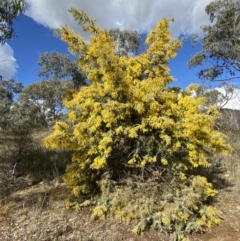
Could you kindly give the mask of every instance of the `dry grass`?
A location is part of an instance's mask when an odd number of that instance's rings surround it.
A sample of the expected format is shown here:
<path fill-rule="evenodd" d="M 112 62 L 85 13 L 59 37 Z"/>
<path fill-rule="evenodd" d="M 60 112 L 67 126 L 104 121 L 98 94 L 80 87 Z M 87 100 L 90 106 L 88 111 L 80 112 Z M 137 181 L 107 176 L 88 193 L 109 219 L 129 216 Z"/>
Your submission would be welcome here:
<path fill-rule="evenodd" d="M 167 241 L 171 239 L 166 235 L 153 231 L 146 232 L 143 236 L 136 236 L 131 233 L 132 224 L 127 225 L 110 218 L 106 221 L 95 221 L 91 220 L 91 208 L 78 212 L 71 210 L 66 210 L 64 204 L 64 200 L 68 193 L 65 184 L 58 179 L 39 183 L 36 185 L 32 185 L 32 180 L 28 177 L 22 177 L 15 180 L 15 183 L 5 188 L 5 196 L 1 195 L 0 218 L 0 240 L 3 241 L 91 241 L 118 241 L 122 240 L 133 241 L 154 240 Z M 220 225 L 214 228 L 205 234 L 194 234 L 190 237 L 192 241 L 240 241 L 240 133 L 229 133 L 230 141 L 234 148 L 234 152 L 223 160 L 224 168 L 223 177 L 229 184 L 219 191 L 216 204 L 221 213 L 223 219 Z"/>
<path fill-rule="evenodd" d="M 1 240 L 7 241 L 22 240 L 50 240 L 74 240 L 78 241 L 112 240 L 116 241 L 125 240 L 130 240 L 134 241 L 141 240 L 168 240 L 168 238 L 156 232 L 152 232 L 143 237 L 134 236 L 131 232 L 129 226 L 120 223 L 115 220 L 101 221 L 91 221 L 91 210 L 89 209 L 80 212 L 76 212 L 71 210 L 66 210 L 64 206 L 64 199 L 68 193 L 64 183 L 54 182 L 46 183 L 42 182 L 35 186 L 14 192 L 8 198 L 1 207 L 0 216 L 0 234 Z"/>
<path fill-rule="evenodd" d="M 91 209 L 87 209 L 83 211 L 79 212 L 64 209 L 64 199 L 67 195 L 67 190 L 65 184 L 55 181 L 47 183 L 42 182 L 37 185 L 14 191 L 9 197 L 2 201 L 2 205 L 0 209 L 0 240 L 5 241 L 23 241 L 28 240 L 35 241 L 61 241 L 65 240 L 72 241 L 114 241 L 127 240 L 131 241 L 158 240 L 166 241 L 170 240 L 168 236 L 152 231 L 146 232 L 144 236 L 136 236 L 131 233 L 131 225 L 126 225 L 112 219 L 105 221 L 91 221 Z M 218 198 L 217 206 L 222 212 L 223 220 L 219 227 L 212 229 L 209 233 L 198 235 L 194 234 L 191 238 L 192 241 L 235 241 L 240 240 L 240 188 L 235 186 L 228 190 L 221 191 Z"/>

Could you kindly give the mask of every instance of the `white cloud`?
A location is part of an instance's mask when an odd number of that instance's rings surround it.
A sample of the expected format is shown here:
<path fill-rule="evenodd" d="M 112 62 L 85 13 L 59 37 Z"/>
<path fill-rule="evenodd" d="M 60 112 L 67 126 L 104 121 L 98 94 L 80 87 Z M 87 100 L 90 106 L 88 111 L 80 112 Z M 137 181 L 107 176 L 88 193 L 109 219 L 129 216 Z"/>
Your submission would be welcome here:
<path fill-rule="evenodd" d="M 1 44 L 0 47 L 0 75 L 5 79 L 9 79 L 14 76 L 14 75 L 17 71 L 18 66 L 14 57 L 14 53 L 12 48 L 6 43 L 2 46 Z"/>
<path fill-rule="evenodd" d="M 85 11 L 92 18 L 97 19 L 97 23 L 104 28 L 109 28 L 120 27 L 123 29 L 130 29 L 147 32 L 154 27 L 159 20 L 164 17 L 173 18 L 176 20 L 169 26 L 174 36 L 176 36 L 182 33 L 188 33 L 199 32 L 200 26 L 209 22 L 207 16 L 204 11 L 206 5 L 212 1 L 210 0 L 70 0 L 25 0 L 29 5 L 26 14 L 37 22 L 51 28 L 59 28 L 64 23 L 66 23 L 77 32 L 79 28 L 68 11 L 71 6 Z"/>

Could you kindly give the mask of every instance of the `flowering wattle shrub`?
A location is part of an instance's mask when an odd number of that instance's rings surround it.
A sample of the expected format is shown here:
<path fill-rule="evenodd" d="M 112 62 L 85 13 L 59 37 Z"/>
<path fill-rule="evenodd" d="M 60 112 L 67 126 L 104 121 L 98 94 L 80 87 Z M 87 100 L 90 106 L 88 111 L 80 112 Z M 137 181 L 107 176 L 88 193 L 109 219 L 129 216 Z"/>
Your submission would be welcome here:
<path fill-rule="evenodd" d="M 71 191 L 72 195 L 84 201 L 79 203 L 67 201 L 68 206 L 74 205 L 79 208 L 90 205 L 94 205 L 93 218 L 105 218 L 109 215 L 113 215 L 121 221 L 130 222 L 133 218 L 140 221 L 133 231 L 139 234 L 149 228 L 170 232 L 175 240 L 187 240 L 185 233 L 195 231 L 202 232 L 220 222 L 217 210 L 213 207 L 208 205 L 207 201 L 217 193 L 205 177 L 197 174 L 193 170 L 203 167 L 207 168 L 211 166 L 211 157 L 216 153 L 226 153 L 230 148 L 224 141 L 225 136 L 212 128 L 219 113 L 214 106 L 205 111 L 200 111 L 205 99 L 192 97 L 190 88 L 184 91 L 168 85 L 174 80 L 168 67 L 169 60 L 175 57 L 177 49 L 181 47 L 181 41 L 171 38 L 168 27 L 169 21 L 164 19 L 158 23 L 155 29 L 150 32 L 146 40 L 146 51 L 136 56 L 122 56 L 116 52 L 117 44 L 106 30 L 100 28 L 83 12 L 71 9 L 72 14 L 85 31 L 89 31 L 91 35 L 89 43 L 80 36 L 76 34 L 65 25 L 61 31 L 61 39 L 69 45 L 69 50 L 78 56 L 77 60 L 80 67 L 85 72 L 90 83 L 77 92 L 72 92 L 66 97 L 64 104 L 67 110 L 66 120 L 56 123 L 52 134 L 46 138 L 45 145 L 50 148 L 63 148 L 73 151 L 72 162 L 67 168 L 64 180 Z"/>

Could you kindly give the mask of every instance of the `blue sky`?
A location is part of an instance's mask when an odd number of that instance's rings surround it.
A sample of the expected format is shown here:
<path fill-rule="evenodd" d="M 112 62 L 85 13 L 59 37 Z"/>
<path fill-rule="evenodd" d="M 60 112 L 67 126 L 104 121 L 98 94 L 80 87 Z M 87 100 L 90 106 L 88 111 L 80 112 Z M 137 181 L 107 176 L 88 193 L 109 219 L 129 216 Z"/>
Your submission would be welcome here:
<path fill-rule="evenodd" d="M 37 23 L 32 19 L 21 14 L 15 23 L 15 29 L 18 36 L 14 39 L 8 42 L 14 51 L 14 57 L 16 58 L 18 66 L 17 72 L 14 76 L 15 80 L 22 82 L 26 86 L 34 82 L 41 80 L 37 75 L 41 67 L 38 65 L 39 55 L 44 52 L 50 52 L 54 50 L 60 53 L 68 54 L 68 46 L 57 38 L 53 36 L 50 28 L 44 26 Z"/>
<path fill-rule="evenodd" d="M 65 22 L 76 31 L 81 33 L 80 29 L 73 20 L 67 10 L 72 6 L 83 9 L 92 17 L 97 19 L 97 23 L 106 28 L 117 27 L 137 30 L 142 33 L 146 32 L 155 27 L 157 21 L 164 17 L 174 17 L 175 21 L 171 24 L 170 28 L 173 36 L 178 36 L 182 34 L 189 36 L 193 33 L 200 31 L 200 24 L 208 23 L 208 19 L 204 11 L 205 5 L 211 1 L 205 0 L 168 0 L 168 4 L 163 0 L 149 0 L 151 1 L 142 0 L 142 4 L 134 0 L 117 0 L 113 1 L 107 0 L 98 0 L 99 5 L 94 7 L 91 6 L 96 5 L 96 1 L 92 0 L 87 1 L 79 0 L 73 0 L 69 1 L 61 0 L 25 0 L 29 4 L 25 15 L 20 15 L 16 21 L 14 27 L 18 37 L 10 41 L 4 46 L 0 46 L 0 74 L 7 78 L 13 77 L 15 80 L 20 81 L 26 86 L 41 79 L 36 75 L 40 68 L 37 63 L 41 52 L 50 52 L 54 50 L 60 53 L 68 53 L 67 44 L 63 43 L 57 38 L 53 37 L 51 27 L 59 27 Z M 200 83 L 196 75 L 197 71 L 188 69 L 187 62 L 191 56 L 199 50 L 202 46 L 198 45 L 195 49 L 191 47 L 190 38 L 184 41 L 182 49 L 179 50 L 176 58 L 170 62 L 171 75 L 176 78 L 175 85 L 184 88 L 191 83 Z M 174 3 L 177 9 L 172 8 Z M 156 11 L 157 8 L 160 12 Z"/>

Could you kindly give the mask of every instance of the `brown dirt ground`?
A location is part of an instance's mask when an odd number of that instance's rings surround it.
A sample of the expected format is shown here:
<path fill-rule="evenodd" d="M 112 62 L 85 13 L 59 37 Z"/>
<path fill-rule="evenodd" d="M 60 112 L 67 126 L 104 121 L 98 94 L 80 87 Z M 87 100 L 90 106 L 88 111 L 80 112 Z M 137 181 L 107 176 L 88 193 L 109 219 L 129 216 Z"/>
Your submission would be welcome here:
<path fill-rule="evenodd" d="M 131 225 L 122 224 L 115 220 L 111 219 L 104 221 L 99 220 L 95 221 L 91 221 L 91 208 L 78 212 L 64 209 L 64 199 L 67 195 L 67 190 L 64 184 L 57 181 L 53 181 L 49 183 L 43 182 L 33 186 L 31 185 L 29 180 L 25 178 L 21 180 L 17 180 L 18 187 L 14 186 L 11 188 L 11 192 L 9 196 L 1 200 L 0 213 L 0 241 L 23 241 L 27 240 L 36 241 L 116 241 L 124 240 L 133 241 L 148 241 L 154 240 L 166 241 L 170 240 L 169 236 L 153 231 L 148 231 L 142 236 L 136 236 L 131 233 Z M 240 241 L 240 185 L 236 184 L 223 190 L 219 193 L 216 205 L 221 212 L 222 220 L 221 224 L 204 234 L 194 234 L 190 237 L 192 241 Z"/>

